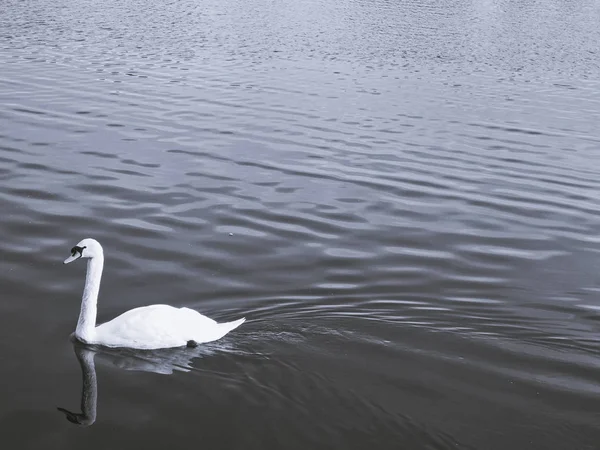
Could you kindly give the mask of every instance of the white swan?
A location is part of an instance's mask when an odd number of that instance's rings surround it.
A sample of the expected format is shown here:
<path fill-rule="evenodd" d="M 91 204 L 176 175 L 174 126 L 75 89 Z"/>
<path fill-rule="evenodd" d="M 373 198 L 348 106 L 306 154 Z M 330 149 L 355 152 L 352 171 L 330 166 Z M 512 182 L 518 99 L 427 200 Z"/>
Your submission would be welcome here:
<path fill-rule="evenodd" d="M 104 261 L 103 250 L 101 246 L 96 240 L 87 238 L 81 241 L 71 249 L 71 255 L 63 263 L 67 264 L 80 258 L 88 258 L 87 272 L 80 313 L 74 337 L 85 343 L 113 347 L 125 347 L 139 349 L 153 349 L 192 346 L 217 340 L 243 323 L 245 318 L 230 322 L 219 323 L 189 308 L 177 308 L 166 305 L 154 305 L 136 308 L 126 312 L 109 322 L 96 326 L 97 302 Z"/>

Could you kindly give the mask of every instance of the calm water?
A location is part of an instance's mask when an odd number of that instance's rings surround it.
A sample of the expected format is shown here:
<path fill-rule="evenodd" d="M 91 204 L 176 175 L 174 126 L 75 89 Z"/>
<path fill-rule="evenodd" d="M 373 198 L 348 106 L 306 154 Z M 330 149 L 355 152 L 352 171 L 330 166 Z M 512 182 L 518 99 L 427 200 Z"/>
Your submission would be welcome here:
<path fill-rule="evenodd" d="M 0 0 L 0 434 L 3 447 L 18 449 L 196 448 L 295 449 L 598 449 L 600 431 L 600 1 L 420 0 L 181 0 L 173 3 L 153 0 Z M 76 324 L 86 265 L 61 265 L 70 248 L 86 236 L 102 242 L 107 258 L 100 297 L 99 320 L 104 322 L 133 307 L 155 303 L 192 307 L 220 321 L 246 316 L 248 321 L 221 341 L 195 349 L 153 352 L 112 351 L 75 345 L 68 339 Z"/>

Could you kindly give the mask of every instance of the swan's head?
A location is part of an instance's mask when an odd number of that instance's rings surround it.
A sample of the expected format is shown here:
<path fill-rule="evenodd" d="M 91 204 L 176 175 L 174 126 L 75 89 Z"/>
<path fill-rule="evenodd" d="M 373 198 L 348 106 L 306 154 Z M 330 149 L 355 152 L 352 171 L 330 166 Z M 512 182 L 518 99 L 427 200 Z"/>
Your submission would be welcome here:
<path fill-rule="evenodd" d="M 89 238 L 84 239 L 71 249 L 71 254 L 66 260 L 65 258 L 64 264 L 67 264 L 80 258 L 92 258 L 103 255 L 103 251 L 101 246 L 96 240 Z"/>

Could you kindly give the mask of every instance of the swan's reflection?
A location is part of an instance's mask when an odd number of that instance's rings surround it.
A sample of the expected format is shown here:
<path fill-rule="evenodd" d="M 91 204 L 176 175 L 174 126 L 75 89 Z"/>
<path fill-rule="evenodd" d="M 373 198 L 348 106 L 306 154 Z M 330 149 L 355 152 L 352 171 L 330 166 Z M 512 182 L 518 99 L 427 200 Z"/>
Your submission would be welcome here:
<path fill-rule="evenodd" d="M 80 365 L 82 374 L 81 413 L 75 413 L 59 406 L 58 411 L 63 412 L 69 421 L 80 426 L 90 426 L 95 422 L 97 406 L 97 379 L 95 365 L 95 356 L 102 363 L 107 363 L 125 370 L 141 371 L 162 374 L 172 374 L 174 370 L 188 372 L 191 368 L 191 361 L 196 358 L 214 353 L 212 346 L 206 345 L 195 348 L 154 350 L 150 351 L 143 351 L 128 349 L 113 349 L 86 345 L 74 340 L 73 348 Z"/>
<path fill-rule="evenodd" d="M 94 360 L 95 352 L 86 348 L 80 344 L 74 342 L 74 350 L 81 367 L 83 381 L 82 383 L 81 406 L 81 413 L 75 413 L 63 408 L 59 407 L 58 410 L 64 413 L 69 421 L 75 424 L 83 426 L 90 426 L 96 421 L 97 395 L 97 380 Z"/>

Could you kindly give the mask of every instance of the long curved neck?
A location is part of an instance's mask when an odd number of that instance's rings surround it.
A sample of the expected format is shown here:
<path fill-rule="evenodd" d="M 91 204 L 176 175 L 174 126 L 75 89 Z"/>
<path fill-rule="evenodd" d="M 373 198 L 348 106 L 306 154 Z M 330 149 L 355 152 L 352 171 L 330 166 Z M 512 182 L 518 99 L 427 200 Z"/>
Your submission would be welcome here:
<path fill-rule="evenodd" d="M 104 258 L 101 253 L 88 260 L 86 279 L 82 300 L 80 313 L 75 334 L 78 339 L 86 343 L 92 343 L 95 335 L 95 330 L 97 311 L 97 302 L 103 268 Z"/>

